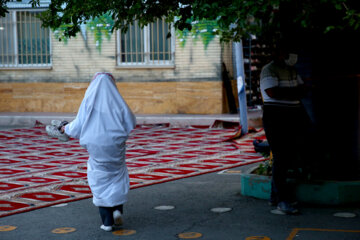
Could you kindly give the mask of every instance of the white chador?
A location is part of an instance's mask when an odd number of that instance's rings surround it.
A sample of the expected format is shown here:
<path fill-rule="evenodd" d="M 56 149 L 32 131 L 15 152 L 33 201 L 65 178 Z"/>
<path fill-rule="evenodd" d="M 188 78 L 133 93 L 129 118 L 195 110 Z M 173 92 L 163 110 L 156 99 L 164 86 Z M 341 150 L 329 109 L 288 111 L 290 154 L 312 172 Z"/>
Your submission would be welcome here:
<path fill-rule="evenodd" d="M 80 140 L 80 145 L 87 149 L 89 156 L 87 167 L 88 182 L 93 195 L 93 202 L 95 206 L 108 207 L 118 206 L 126 202 L 129 189 L 129 177 L 125 161 L 126 141 L 130 133 L 136 124 L 136 118 L 120 94 L 115 84 L 115 81 L 112 75 L 108 73 L 96 73 L 87 90 L 80 106 L 76 117 L 72 122 L 65 126 L 65 133 Z"/>

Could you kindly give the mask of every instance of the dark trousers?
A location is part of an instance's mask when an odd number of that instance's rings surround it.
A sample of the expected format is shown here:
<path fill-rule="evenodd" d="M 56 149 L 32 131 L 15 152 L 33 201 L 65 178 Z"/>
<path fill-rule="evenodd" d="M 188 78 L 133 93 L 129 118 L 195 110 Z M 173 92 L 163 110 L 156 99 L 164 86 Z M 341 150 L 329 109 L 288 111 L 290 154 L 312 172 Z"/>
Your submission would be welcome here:
<path fill-rule="evenodd" d="M 304 159 L 304 154 L 306 157 L 306 146 L 305 146 L 307 134 L 309 132 L 310 124 L 310 120 L 304 108 L 302 107 L 274 106 L 264 104 L 263 113 L 263 125 L 268 142 L 273 155 L 272 178 L 271 202 L 289 201 L 293 201 L 293 191 L 287 182 L 287 176 L 288 170 L 292 168 L 296 165 L 303 165 L 299 159 Z"/>
<path fill-rule="evenodd" d="M 117 205 L 119 206 L 111 207 L 99 207 L 99 211 L 103 224 L 103 225 L 108 226 L 112 226 L 114 224 L 113 213 L 115 210 L 119 210 L 123 215 L 123 205 Z"/>

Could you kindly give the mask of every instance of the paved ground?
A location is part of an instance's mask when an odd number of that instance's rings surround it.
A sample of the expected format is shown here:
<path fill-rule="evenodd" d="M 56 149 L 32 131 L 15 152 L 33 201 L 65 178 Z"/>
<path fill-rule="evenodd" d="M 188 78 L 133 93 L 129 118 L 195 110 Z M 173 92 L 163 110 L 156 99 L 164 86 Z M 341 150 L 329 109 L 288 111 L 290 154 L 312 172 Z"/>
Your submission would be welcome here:
<path fill-rule="evenodd" d="M 122 234 L 131 234 L 126 236 L 118 236 L 120 230 L 111 233 L 100 230 L 101 221 L 96 208 L 90 199 L 69 203 L 65 206 L 45 208 L 25 213 L 0 218 L 0 227 L 7 225 L 17 227 L 16 230 L 0 232 L 0 240 L 33 240 L 70 239 L 83 240 L 102 239 L 163 240 L 180 239 L 182 233 L 191 233 L 192 239 L 225 240 L 245 239 L 249 240 L 260 239 L 287 240 L 356 240 L 360 239 L 360 207 L 336 207 L 302 206 L 300 215 L 295 216 L 275 215 L 270 212 L 271 208 L 266 201 L 240 196 L 240 175 L 235 173 L 226 173 L 216 173 L 208 174 L 132 190 L 130 192 L 130 201 L 125 206 L 125 212 L 123 230 Z M 353 218 L 340 218 L 332 215 L 339 212 L 348 212 L 358 214 Z M 212 208 L 231 208 L 229 212 L 219 213 L 211 212 Z M 173 210 L 156 210 L 156 206 L 174 206 Z M 231 170 L 243 170 L 251 166 L 245 166 Z M 62 233 L 52 233 L 60 228 Z"/>
<path fill-rule="evenodd" d="M 337 207 L 319 206 L 301 206 L 301 214 L 295 216 L 277 215 L 270 213 L 272 209 L 265 200 L 254 199 L 240 195 L 240 176 L 238 171 L 226 171 L 222 173 L 212 173 L 199 176 L 131 190 L 129 200 L 125 207 L 124 226 L 113 232 L 105 232 L 100 229 L 101 221 L 97 210 L 90 199 L 69 203 L 63 206 L 50 207 L 0 218 L 0 240 L 33 240 L 72 239 L 77 240 L 114 239 L 149 240 L 194 239 L 219 240 L 269 240 L 360 240 L 360 206 L 342 206 Z M 335 217 L 334 213 L 354 213 L 356 216 L 351 218 Z M 213 208 L 228 208 L 229 212 L 217 213 L 212 211 Z M 173 206 L 172 210 L 156 210 L 157 206 Z M 242 171 L 252 166 L 248 165 L 232 169 Z M 2 126 L 0 129 L 6 129 L 14 126 Z"/>

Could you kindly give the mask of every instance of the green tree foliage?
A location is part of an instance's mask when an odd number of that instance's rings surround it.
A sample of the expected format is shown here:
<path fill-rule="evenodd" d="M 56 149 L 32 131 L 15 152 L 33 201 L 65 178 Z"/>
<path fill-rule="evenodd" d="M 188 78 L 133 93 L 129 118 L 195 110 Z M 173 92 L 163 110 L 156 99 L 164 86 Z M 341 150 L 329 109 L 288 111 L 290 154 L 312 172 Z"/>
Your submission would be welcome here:
<path fill-rule="evenodd" d="M 50 27 L 54 29 L 62 28 L 65 37 L 74 37 L 80 30 L 80 25 L 109 13 L 114 22 L 111 31 L 118 29 L 126 32 L 128 24 L 135 20 L 139 21 L 140 26 L 144 26 L 158 18 L 164 18 L 169 22 L 173 22 L 176 29 L 191 32 L 194 26 L 193 21 L 212 21 L 216 23 L 216 30 L 211 33 L 220 36 L 221 40 L 238 40 L 249 34 L 260 34 L 272 36 L 276 33 L 293 29 L 308 29 L 312 31 L 327 32 L 348 29 L 355 31 L 359 30 L 360 22 L 360 0 L 256 0 L 251 1 L 245 0 L 182 0 L 178 1 L 170 0 L 93 0 L 84 1 L 70 0 L 52 0 L 48 10 L 41 17 L 45 27 Z M 5 16 L 6 11 L 6 4 L 10 0 L 0 0 L 0 16 Z M 29 0 L 34 7 L 39 5 L 40 0 Z"/>
<path fill-rule="evenodd" d="M 184 47 L 186 43 L 187 38 L 190 36 L 194 38 L 196 42 L 196 40 L 201 39 L 206 50 L 208 45 L 213 39 L 214 39 L 218 30 L 218 26 L 216 22 L 217 21 L 211 20 L 191 21 L 191 19 L 188 19 L 188 21 L 192 26 L 192 27 L 189 31 L 189 29 L 178 30 L 176 35 L 180 40 L 180 46 Z"/>
<path fill-rule="evenodd" d="M 103 43 L 103 37 L 108 38 L 106 39 L 110 40 L 114 23 L 114 21 L 110 15 L 109 14 L 105 14 L 103 15 L 95 18 L 86 23 L 86 28 L 89 30 L 94 33 L 95 42 L 98 50 L 101 51 L 102 41 Z"/>
<path fill-rule="evenodd" d="M 103 15 L 95 18 L 88 21 L 85 26 L 87 30 L 88 30 L 94 34 L 94 38 L 96 46 L 100 53 L 103 40 L 103 38 L 110 40 L 111 38 L 114 21 L 109 14 L 105 14 Z M 67 44 L 69 36 L 66 36 L 65 33 L 66 29 L 72 26 L 72 24 L 64 24 L 57 28 L 58 29 L 53 29 L 54 35 L 59 41 L 63 41 L 66 45 Z"/>

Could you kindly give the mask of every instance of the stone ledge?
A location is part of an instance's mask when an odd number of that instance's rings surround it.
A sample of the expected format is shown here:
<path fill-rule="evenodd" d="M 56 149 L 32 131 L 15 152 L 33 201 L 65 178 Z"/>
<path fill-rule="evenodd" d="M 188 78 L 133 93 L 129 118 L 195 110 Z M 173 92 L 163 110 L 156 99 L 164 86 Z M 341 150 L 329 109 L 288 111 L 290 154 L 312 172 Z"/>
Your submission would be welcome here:
<path fill-rule="evenodd" d="M 200 125 L 210 126 L 217 120 L 221 120 L 231 122 L 239 122 L 239 114 L 211 114 L 207 115 L 203 114 L 136 114 L 137 124 L 151 124 L 170 123 L 171 126 L 176 126 L 180 127 L 192 125 Z M 50 124 L 52 119 L 57 119 L 61 120 L 72 121 L 75 117 L 77 113 L 59 113 L 37 112 L 2 112 L 0 115 L 0 126 L 34 126 L 37 120 L 44 124 Z M 256 114 L 249 115 L 248 120 L 248 126 L 257 128 L 262 127 L 261 118 L 261 111 Z"/>

